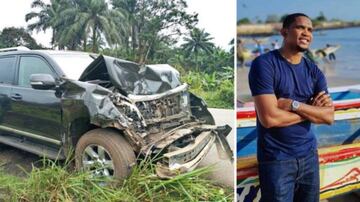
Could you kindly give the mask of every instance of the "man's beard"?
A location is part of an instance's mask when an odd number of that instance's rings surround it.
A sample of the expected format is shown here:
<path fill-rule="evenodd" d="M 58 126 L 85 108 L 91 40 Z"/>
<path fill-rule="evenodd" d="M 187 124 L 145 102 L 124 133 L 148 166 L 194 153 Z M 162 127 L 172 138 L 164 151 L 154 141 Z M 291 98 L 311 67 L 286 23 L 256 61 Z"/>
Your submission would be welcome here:
<path fill-rule="evenodd" d="M 299 46 L 296 46 L 297 51 L 302 52 L 304 52 L 309 49 L 307 48 L 303 48 Z"/>

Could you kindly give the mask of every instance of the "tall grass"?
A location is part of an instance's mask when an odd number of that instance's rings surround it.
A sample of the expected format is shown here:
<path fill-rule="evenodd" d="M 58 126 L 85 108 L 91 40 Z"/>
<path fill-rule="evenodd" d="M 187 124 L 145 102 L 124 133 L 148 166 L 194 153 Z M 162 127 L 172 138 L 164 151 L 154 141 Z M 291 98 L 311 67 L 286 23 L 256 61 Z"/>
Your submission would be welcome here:
<path fill-rule="evenodd" d="M 90 173 L 84 172 L 72 171 L 70 162 L 62 165 L 57 162 L 48 160 L 44 160 L 42 167 L 38 168 L 34 167 L 26 179 L 8 175 L 0 171 L 0 198 L 6 201 L 24 201 L 22 202 L 33 201 L 39 202 L 46 201 L 65 201 L 69 202 L 78 201 L 142 201 L 233 201 L 233 196 L 232 189 L 222 187 L 203 177 L 213 169 L 210 167 L 200 168 L 188 173 L 180 174 L 173 178 L 169 179 L 160 179 L 156 176 L 154 164 L 149 160 L 144 160 L 134 167 L 132 173 L 128 178 L 121 182 L 115 182 L 108 179 L 94 178 Z"/>

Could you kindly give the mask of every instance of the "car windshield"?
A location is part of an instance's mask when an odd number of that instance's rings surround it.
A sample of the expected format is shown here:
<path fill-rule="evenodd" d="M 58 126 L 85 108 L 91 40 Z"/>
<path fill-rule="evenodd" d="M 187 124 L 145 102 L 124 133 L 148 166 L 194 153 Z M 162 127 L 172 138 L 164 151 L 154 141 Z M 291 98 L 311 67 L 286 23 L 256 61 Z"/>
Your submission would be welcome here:
<path fill-rule="evenodd" d="M 78 80 L 84 71 L 89 65 L 89 64 L 93 62 L 95 57 L 87 53 L 70 53 L 72 54 L 66 53 L 57 53 L 55 54 L 51 54 L 52 57 L 60 67 L 65 74 L 66 77 L 74 80 Z"/>

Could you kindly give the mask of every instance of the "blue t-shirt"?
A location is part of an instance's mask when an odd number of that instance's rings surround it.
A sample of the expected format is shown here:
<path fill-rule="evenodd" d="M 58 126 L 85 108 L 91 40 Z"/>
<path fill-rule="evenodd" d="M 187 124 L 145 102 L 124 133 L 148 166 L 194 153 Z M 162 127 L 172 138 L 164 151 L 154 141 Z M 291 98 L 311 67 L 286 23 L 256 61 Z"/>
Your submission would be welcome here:
<path fill-rule="evenodd" d="M 305 103 L 309 103 L 310 99 L 320 92 L 327 91 L 327 85 L 325 77 L 318 67 L 311 61 L 303 57 L 300 63 L 295 65 L 290 63 L 284 58 L 280 54 L 279 50 L 273 50 L 256 58 L 253 62 L 249 74 L 249 84 L 253 96 L 264 94 L 273 94 L 278 98 L 288 98 Z M 296 157 L 303 157 L 315 150 L 317 145 L 315 136 L 311 129 L 311 121 L 305 121 L 286 127 L 279 127 L 267 128 L 263 127 L 258 118 L 257 123 L 258 142 L 257 149 L 257 156 L 259 161 L 284 160 Z"/>

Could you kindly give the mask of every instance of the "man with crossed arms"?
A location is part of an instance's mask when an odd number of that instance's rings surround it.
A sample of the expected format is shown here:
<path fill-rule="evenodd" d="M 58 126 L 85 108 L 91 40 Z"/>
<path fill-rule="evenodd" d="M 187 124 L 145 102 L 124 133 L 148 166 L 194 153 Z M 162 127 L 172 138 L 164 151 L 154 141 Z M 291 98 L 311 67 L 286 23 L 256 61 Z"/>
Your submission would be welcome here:
<path fill-rule="evenodd" d="M 270 202 L 275 201 L 289 202 L 293 201 L 314 202 L 319 202 L 319 167 L 316 138 L 311 129 L 311 123 L 322 124 L 332 124 L 334 120 L 334 109 L 332 101 L 328 93 L 326 80 L 323 74 L 315 64 L 303 56 L 303 52 L 308 49 L 313 38 L 312 34 L 313 28 L 309 17 L 301 13 L 293 13 L 284 19 L 281 34 L 283 38 L 283 44 L 280 49 L 271 51 L 258 57 L 253 62 L 249 74 L 249 85 L 254 98 L 257 116 L 258 149 L 257 154 L 260 185 L 262 201 Z"/>

